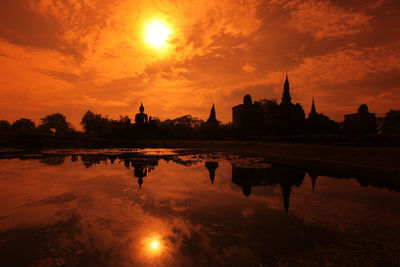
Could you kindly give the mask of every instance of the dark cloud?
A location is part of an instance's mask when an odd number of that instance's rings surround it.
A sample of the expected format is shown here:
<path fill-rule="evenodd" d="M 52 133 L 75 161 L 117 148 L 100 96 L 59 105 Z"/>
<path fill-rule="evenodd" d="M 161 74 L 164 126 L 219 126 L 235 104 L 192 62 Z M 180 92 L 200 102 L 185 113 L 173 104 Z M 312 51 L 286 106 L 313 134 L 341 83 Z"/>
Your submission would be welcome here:
<path fill-rule="evenodd" d="M 344 92 L 341 95 L 350 94 L 356 94 L 364 96 L 371 95 L 377 95 L 383 92 L 387 91 L 391 91 L 395 89 L 400 88 L 400 69 L 394 69 L 387 71 L 378 71 L 373 73 L 369 73 L 362 79 L 352 80 L 344 82 L 340 82 L 338 79 L 337 82 L 332 81 L 328 84 L 321 85 L 319 89 L 326 91 L 332 91 L 336 93 Z"/>

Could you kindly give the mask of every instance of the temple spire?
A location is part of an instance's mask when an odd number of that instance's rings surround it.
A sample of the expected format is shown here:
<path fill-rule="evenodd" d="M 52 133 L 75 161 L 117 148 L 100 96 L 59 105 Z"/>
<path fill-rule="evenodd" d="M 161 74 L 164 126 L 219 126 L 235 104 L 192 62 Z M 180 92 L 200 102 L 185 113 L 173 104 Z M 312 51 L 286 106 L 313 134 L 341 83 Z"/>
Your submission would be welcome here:
<path fill-rule="evenodd" d="M 286 72 L 286 78 L 284 84 L 284 89 L 282 99 L 282 103 L 291 103 L 290 88 L 288 77 Z"/>
<path fill-rule="evenodd" d="M 286 216 L 288 213 L 290 202 L 291 187 L 283 185 L 282 187 L 281 185 L 281 191 L 282 191 L 284 206 Z"/>
<path fill-rule="evenodd" d="M 317 175 L 310 173 L 309 175 L 311 179 L 312 187 L 313 192 L 315 192 L 315 187 L 316 181 L 318 177 Z"/>
<path fill-rule="evenodd" d="M 311 114 L 316 114 L 317 113 L 316 110 L 314 101 L 314 97 L 313 97 L 311 110 Z"/>
<path fill-rule="evenodd" d="M 208 169 L 210 178 L 212 184 L 214 184 L 215 174 L 215 172 L 218 167 L 218 162 L 206 162 L 205 165 L 206 168 Z"/>
<path fill-rule="evenodd" d="M 216 114 L 214 104 L 213 105 L 211 109 L 209 119 L 214 119 L 212 120 L 216 119 Z"/>

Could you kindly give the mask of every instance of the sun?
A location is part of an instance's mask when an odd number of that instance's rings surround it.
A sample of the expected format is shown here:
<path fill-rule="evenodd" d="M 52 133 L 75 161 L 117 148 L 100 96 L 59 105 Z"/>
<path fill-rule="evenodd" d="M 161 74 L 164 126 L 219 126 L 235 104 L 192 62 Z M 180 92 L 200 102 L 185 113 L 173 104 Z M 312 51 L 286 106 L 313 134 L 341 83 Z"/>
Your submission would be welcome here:
<path fill-rule="evenodd" d="M 156 241 L 154 241 L 151 243 L 151 247 L 154 249 L 157 249 L 159 245 L 160 244 Z"/>
<path fill-rule="evenodd" d="M 170 34 L 171 33 L 167 26 L 156 19 L 151 22 L 146 26 L 145 33 L 145 40 L 151 45 L 155 47 L 160 47 L 165 46 L 167 42 Z"/>

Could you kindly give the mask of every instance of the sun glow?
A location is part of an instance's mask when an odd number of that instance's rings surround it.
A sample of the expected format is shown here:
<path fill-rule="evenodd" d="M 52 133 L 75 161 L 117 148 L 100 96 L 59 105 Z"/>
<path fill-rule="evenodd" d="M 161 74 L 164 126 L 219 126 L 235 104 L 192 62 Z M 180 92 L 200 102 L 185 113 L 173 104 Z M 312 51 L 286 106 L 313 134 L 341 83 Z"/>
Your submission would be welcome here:
<path fill-rule="evenodd" d="M 146 27 L 145 32 L 145 40 L 150 44 L 155 47 L 161 47 L 165 45 L 171 32 L 166 25 L 162 23 L 158 20 L 156 19 L 148 24 Z"/>
<path fill-rule="evenodd" d="M 156 241 L 153 241 L 151 245 L 153 249 L 157 249 L 159 245 L 160 244 Z"/>

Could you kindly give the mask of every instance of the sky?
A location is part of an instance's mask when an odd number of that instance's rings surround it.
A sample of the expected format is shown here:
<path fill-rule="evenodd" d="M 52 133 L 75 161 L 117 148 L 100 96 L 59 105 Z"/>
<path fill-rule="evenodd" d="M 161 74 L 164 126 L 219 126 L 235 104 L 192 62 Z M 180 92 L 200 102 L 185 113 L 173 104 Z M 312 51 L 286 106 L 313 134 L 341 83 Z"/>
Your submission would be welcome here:
<path fill-rule="evenodd" d="M 37 123 L 46 115 L 60 111 L 76 128 L 87 109 L 116 120 L 121 115 L 133 118 L 142 102 L 148 115 L 162 119 L 174 118 L 188 114 L 205 120 L 209 115 L 211 107 L 215 103 L 217 118 L 223 122 L 232 121 L 232 106 L 242 103 L 244 94 L 250 93 L 254 101 L 263 98 L 281 100 L 286 71 L 289 77 L 293 102 L 300 103 L 308 114 L 314 96 L 317 110 L 338 121 L 343 121 L 344 114 L 355 112 L 360 104 L 367 104 L 370 111 L 380 116 L 392 109 L 400 109 L 400 2 L 396 0 L 254 0 L 233 1 L 213 0 L 182 1 L 138 0 L 2 0 L 0 12 L 0 118 L 12 122 L 20 118 L 31 118 Z M 156 48 L 146 41 L 146 27 L 155 20 L 162 24 L 170 31 L 165 45 Z"/>

